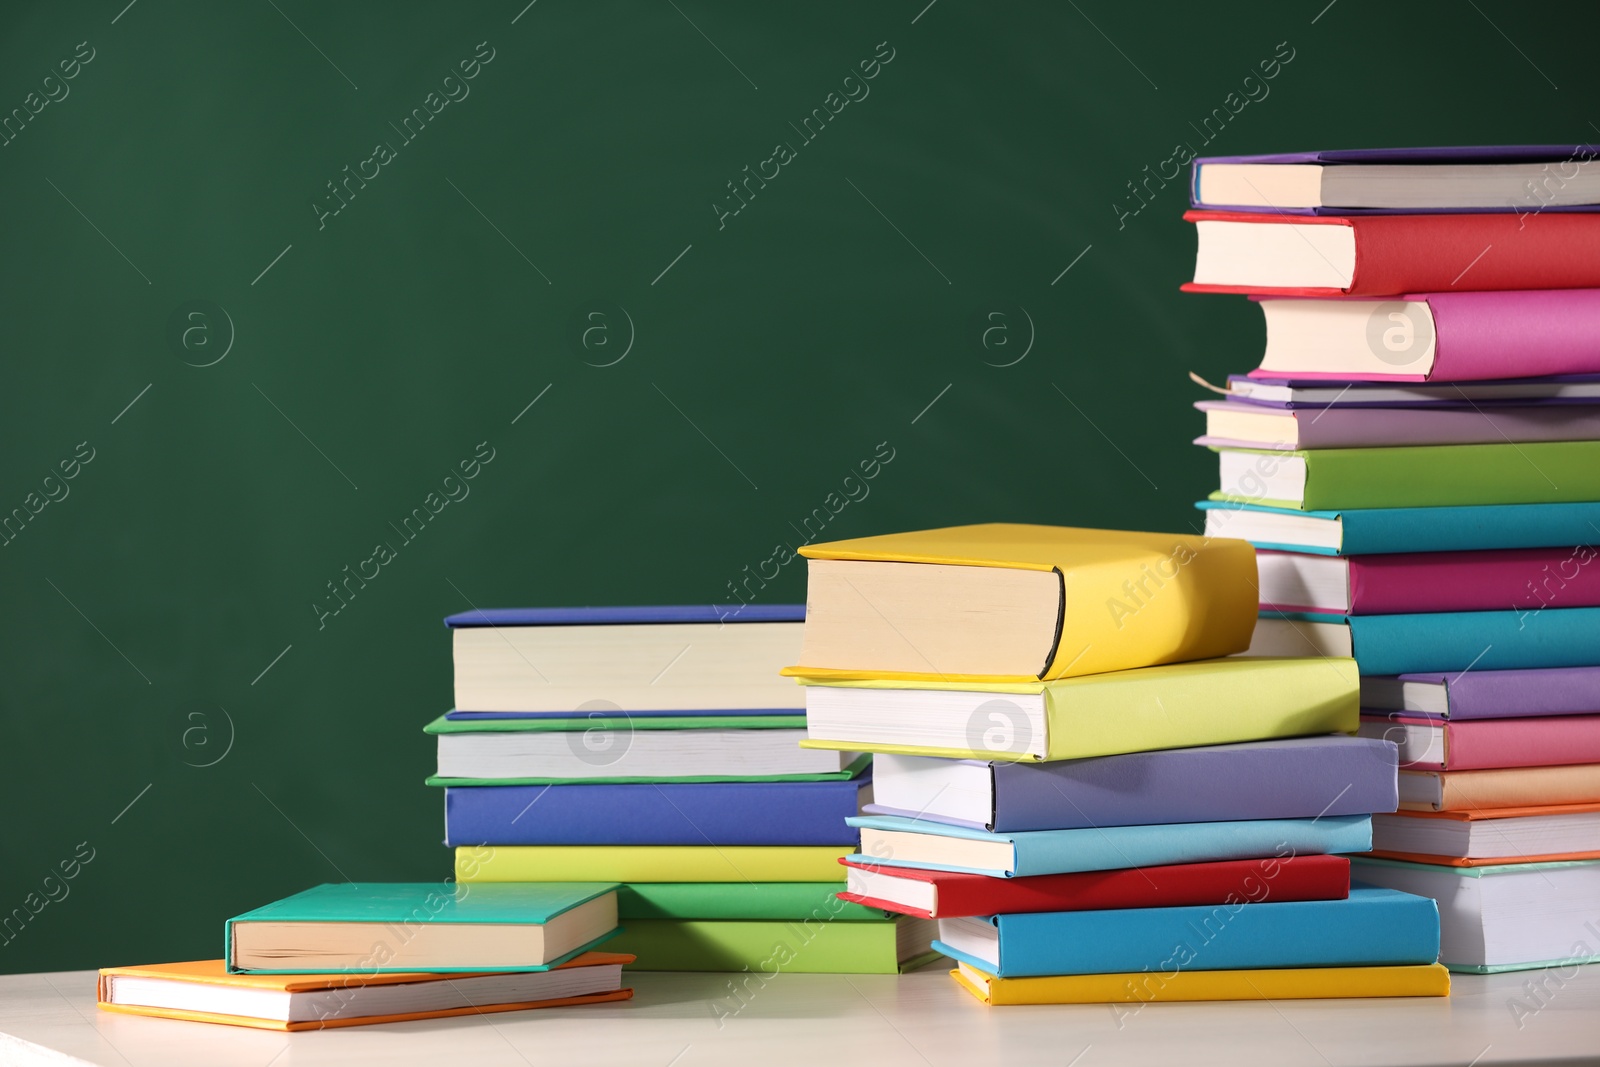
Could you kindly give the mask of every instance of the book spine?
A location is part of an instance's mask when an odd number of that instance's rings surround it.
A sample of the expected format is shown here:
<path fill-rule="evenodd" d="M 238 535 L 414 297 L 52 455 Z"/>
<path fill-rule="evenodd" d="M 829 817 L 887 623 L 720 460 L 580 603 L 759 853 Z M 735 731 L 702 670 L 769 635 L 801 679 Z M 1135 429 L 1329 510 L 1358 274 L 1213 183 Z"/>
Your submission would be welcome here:
<path fill-rule="evenodd" d="M 1514 611 L 1355 616 L 1349 618 L 1354 655 L 1362 675 L 1388 675 L 1486 670 L 1600 665 L 1600 608 L 1567 608 L 1528 613 Z"/>

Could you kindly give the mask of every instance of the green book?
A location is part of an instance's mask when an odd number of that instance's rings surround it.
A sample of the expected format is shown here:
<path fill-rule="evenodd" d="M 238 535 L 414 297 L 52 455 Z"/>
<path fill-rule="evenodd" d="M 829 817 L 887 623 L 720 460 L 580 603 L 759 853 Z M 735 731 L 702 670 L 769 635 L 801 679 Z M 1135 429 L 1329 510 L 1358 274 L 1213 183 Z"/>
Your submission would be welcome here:
<path fill-rule="evenodd" d="M 631 921 L 609 950 L 637 956 L 630 969 L 656 971 L 750 971 L 768 975 L 780 973 L 861 973 L 894 974 L 920 966 L 938 956 L 929 947 L 938 930 L 936 921 L 909 917 L 870 922 L 649 920 Z"/>
<path fill-rule="evenodd" d="M 883 920 L 889 916 L 882 910 L 841 900 L 835 894 L 844 889 L 844 883 L 741 882 L 733 883 L 636 883 L 624 884 L 618 891 L 619 921 L 662 919 L 728 920 L 787 920 L 828 919 L 845 922 Z"/>
<path fill-rule="evenodd" d="M 1462 445 L 1277 451 L 1218 448 L 1221 488 L 1211 499 L 1311 511 L 1358 509 L 1562 503 L 1600 500 L 1600 441 L 1561 441 Z"/>
<path fill-rule="evenodd" d="M 432 883 L 326 883 L 227 920 L 225 931 L 225 957 L 229 972 L 281 974 L 306 973 L 376 974 L 395 972 L 494 972 L 546 970 L 613 936 L 617 927 L 616 882 L 466 884 Z"/>

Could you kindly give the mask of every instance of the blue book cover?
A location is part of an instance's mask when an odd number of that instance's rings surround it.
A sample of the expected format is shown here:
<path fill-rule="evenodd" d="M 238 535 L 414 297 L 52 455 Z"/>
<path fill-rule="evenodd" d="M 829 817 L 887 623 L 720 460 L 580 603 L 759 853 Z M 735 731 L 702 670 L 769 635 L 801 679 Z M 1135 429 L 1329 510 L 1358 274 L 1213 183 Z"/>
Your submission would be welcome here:
<path fill-rule="evenodd" d="M 870 771 L 862 777 L 845 781 L 666 783 L 453 787 L 445 789 L 447 846 L 496 845 L 623 845 L 806 846 L 855 845 L 859 834 L 844 821 L 858 814 L 860 800 L 870 796 Z"/>
<path fill-rule="evenodd" d="M 1347 625 L 1350 629 L 1353 657 L 1362 676 L 1486 670 L 1600 666 L 1600 607 L 1361 616 L 1263 612 L 1262 618 L 1283 618 Z"/>
<path fill-rule="evenodd" d="M 1589 545 L 1600 528 L 1600 502 L 1410 508 L 1350 509 L 1339 511 L 1306 511 L 1206 500 L 1195 505 L 1202 510 L 1238 510 L 1339 522 L 1343 531 L 1339 550 L 1288 542 L 1253 542 L 1260 548 L 1334 555 L 1456 551 Z"/>
<path fill-rule="evenodd" d="M 851 827 L 1002 846 L 981 851 L 1003 860 L 991 866 L 957 865 L 919 860 L 913 855 L 919 843 L 913 839 L 900 841 L 899 848 L 880 837 L 874 847 L 863 834 L 862 852 L 857 857 L 862 863 L 1013 877 L 1265 857 L 1366 852 L 1371 848 L 1371 816 L 1348 815 L 1313 818 L 1170 824 L 997 833 L 894 816 L 863 816 L 846 820 Z M 941 842 L 934 840 L 926 844 L 936 848 Z"/>
<path fill-rule="evenodd" d="M 1440 939 L 1439 915 L 1434 900 L 1388 889 L 1353 885 L 1346 900 L 1272 902 L 1270 898 L 1219 905 L 1000 915 L 983 918 L 941 920 L 937 951 L 1000 977 L 1249 969 L 1432 964 L 1438 958 Z"/>
<path fill-rule="evenodd" d="M 737 608 L 727 605 L 619 606 L 475 609 L 451 615 L 444 620 L 448 628 L 508 626 L 549 626 L 644 624 L 799 622 L 804 620 L 804 604 L 744 604 Z"/>

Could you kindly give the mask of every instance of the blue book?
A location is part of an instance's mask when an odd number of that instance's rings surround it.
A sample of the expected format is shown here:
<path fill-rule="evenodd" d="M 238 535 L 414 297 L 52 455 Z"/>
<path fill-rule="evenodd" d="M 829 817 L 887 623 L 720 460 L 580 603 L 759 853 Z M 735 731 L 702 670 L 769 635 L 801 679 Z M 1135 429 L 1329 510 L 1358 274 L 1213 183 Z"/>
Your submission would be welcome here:
<path fill-rule="evenodd" d="M 864 864 L 911 867 L 1004 877 L 1039 875 L 1266 857 L 1365 852 L 1371 849 L 1371 816 L 1349 815 L 1308 818 L 1126 826 L 997 833 L 894 816 L 861 816 L 846 821 L 861 831 L 860 853 L 853 858 Z"/>
<path fill-rule="evenodd" d="M 1434 900 L 1389 889 L 1354 885 L 1344 900 L 1271 902 L 1269 880 L 1264 880 L 1262 899 L 1217 905 L 1020 914 L 939 920 L 940 936 L 933 948 L 999 978 L 1083 974 L 1269 969 L 1276 968 L 1416 965 L 1436 962 L 1440 944 L 1439 916 Z"/>
<path fill-rule="evenodd" d="M 619 606 L 475 609 L 450 615 L 444 621 L 448 628 L 515 626 L 548 626 L 757 622 L 798 622 L 804 619 L 804 604 L 744 604 L 736 605 Z"/>
<path fill-rule="evenodd" d="M 871 773 L 846 781 L 599 784 L 528 786 L 451 787 L 446 789 L 446 846 L 497 845 L 630 845 L 799 846 L 856 845 L 858 834 L 844 822 L 858 813 L 860 801 L 870 796 Z"/>
<path fill-rule="evenodd" d="M 1362 676 L 1489 670 L 1600 666 L 1600 606 L 1521 611 L 1453 612 L 1363 616 L 1262 612 L 1262 622 L 1274 619 L 1338 625 L 1348 629 L 1351 650 L 1323 649 L 1328 654 L 1353 656 Z"/>
<path fill-rule="evenodd" d="M 1589 544 L 1600 527 L 1600 502 L 1304 511 L 1208 500 L 1195 504 L 1206 513 L 1206 535 L 1243 538 L 1261 548 L 1331 555 L 1458 551 L 1519 548 L 1560 547 Z"/>

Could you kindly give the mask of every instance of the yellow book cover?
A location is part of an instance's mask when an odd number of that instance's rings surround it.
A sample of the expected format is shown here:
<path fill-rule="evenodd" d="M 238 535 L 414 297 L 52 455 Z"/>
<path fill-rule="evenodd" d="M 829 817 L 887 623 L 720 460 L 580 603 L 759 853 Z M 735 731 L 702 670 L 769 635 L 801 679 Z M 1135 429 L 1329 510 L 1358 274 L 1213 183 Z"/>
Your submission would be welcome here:
<path fill-rule="evenodd" d="M 1338 998 L 1443 997 L 1450 993 L 1450 972 L 1438 963 L 1423 965 L 1206 971 L 1147 972 L 1014 978 L 998 978 L 965 964 L 950 972 L 960 986 L 990 1005 L 1049 1004 L 1139 1004 L 1161 1002 L 1277 1000 Z"/>
<path fill-rule="evenodd" d="M 778 882 L 822 882 L 842 884 L 844 871 L 838 860 L 856 851 L 851 846 L 482 846 L 459 846 L 454 853 L 457 882 L 724 882 L 747 883 Z"/>
<path fill-rule="evenodd" d="M 1244 541 L 1188 535 L 997 523 L 903 533 L 806 546 L 799 551 L 810 560 L 806 630 L 800 665 L 784 672 L 815 677 L 1014 681 L 1048 680 L 1231 655 L 1248 648 L 1258 609 L 1257 576 L 1254 549 Z"/>

